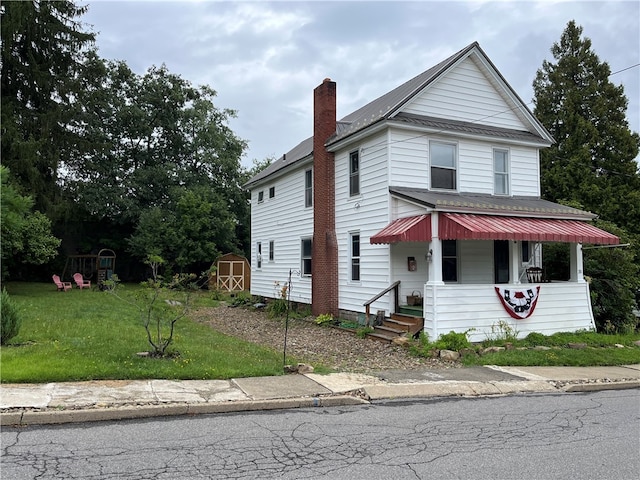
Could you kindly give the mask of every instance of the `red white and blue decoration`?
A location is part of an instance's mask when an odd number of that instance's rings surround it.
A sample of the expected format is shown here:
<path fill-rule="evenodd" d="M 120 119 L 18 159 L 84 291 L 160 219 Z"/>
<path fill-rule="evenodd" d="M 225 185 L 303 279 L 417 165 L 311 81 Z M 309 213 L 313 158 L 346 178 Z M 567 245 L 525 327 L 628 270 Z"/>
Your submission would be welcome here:
<path fill-rule="evenodd" d="M 539 296 L 540 286 L 523 288 L 524 289 L 508 288 L 495 286 L 495 290 L 503 306 L 512 318 L 519 319 L 524 319 L 529 317 L 533 312 L 536 306 Z"/>

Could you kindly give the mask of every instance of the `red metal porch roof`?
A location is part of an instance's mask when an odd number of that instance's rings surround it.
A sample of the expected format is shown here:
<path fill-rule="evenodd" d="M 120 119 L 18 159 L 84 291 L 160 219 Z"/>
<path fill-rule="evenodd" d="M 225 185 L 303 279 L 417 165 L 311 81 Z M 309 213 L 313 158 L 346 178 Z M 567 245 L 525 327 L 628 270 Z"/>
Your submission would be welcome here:
<path fill-rule="evenodd" d="M 398 219 L 392 222 L 379 232 L 370 238 L 370 244 L 387 244 L 399 242 L 431 241 L 431 222 L 430 213 L 418 216 L 408 217 Z"/>
<path fill-rule="evenodd" d="M 516 217 L 507 217 L 484 215 L 449 213 L 441 213 L 439 224 L 439 237 L 444 240 L 448 239 L 527 240 L 531 241 L 606 244 L 619 244 L 619 238 L 611 234 L 583 221 L 571 220 Z"/>

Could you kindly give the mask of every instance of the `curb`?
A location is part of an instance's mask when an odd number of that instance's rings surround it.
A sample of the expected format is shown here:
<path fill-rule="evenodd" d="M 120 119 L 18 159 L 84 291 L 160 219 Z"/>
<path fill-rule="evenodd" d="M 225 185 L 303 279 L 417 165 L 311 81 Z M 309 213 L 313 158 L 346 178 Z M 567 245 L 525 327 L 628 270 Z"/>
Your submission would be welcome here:
<path fill-rule="evenodd" d="M 0 414 L 0 426 L 13 426 L 46 425 L 76 423 L 144 418 L 207 414 L 301 408 L 343 406 L 369 404 L 368 401 L 353 396 L 339 395 L 340 396 L 246 401 L 211 404 L 187 404 L 155 405 L 132 407 L 67 410 L 8 412 Z"/>
<path fill-rule="evenodd" d="M 604 383 L 591 383 L 568 385 L 562 388 L 561 390 L 568 393 L 585 392 L 591 392 L 613 390 L 618 390 L 635 389 L 640 388 L 640 381 L 618 381 L 620 382 Z"/>

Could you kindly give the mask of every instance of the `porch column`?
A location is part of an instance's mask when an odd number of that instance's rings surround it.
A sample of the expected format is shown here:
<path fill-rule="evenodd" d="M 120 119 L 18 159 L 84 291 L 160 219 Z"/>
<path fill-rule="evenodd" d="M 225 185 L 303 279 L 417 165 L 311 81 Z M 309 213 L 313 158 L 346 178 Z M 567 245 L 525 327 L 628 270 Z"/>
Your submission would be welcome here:
<path fill-rule="evenodd" d="M 509 252 L 510 256 L 509 267 L 509 276 L 511 284 L 520 284 L 520 264 L 519 245 L 517 241 L 509 241 Z"/>
<path fill-rule="evenodd" d="M 438 220 L 439 215 L 435 212 L 431 212 L 431 221 L 432 239 L 429 245 L 430 253 L 430 261 L 428 258 L 428 284 L 435 285 L 443 285 L 442 276 L 442 243 L 439 237 L 438 228 Z"/>
<path fill-rule="evenodd" d="M 580 243 L 571 243 L 570 246 L 570 282 L 585 283 L 584 274 L 582 244 Z"/>

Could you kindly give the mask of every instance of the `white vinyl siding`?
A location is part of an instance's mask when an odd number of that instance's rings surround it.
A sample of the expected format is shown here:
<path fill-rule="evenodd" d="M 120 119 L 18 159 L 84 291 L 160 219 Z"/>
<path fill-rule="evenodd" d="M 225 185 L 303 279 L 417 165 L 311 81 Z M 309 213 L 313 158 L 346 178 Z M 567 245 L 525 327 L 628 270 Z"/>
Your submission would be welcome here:
<path fill-rule="evenodd" d="M 449 331 L 464 332 L 470 329 L 469 338 L 472 342 L 480 342 L 492 333 L 491 328 L 501 320 L 514 327 L 521 338 L 532 332 L 536 332 L 548 335 L 558 332 L 574 331 L 582 329 L 589 330 L 595 328 L 591 309 L 588 283 L 559 282 L 541 285 L 538 301 L 533 313 L 529 318 L 516 320 L 510 317 L 502 305 L 495 291 L 493 284 L 450 285 L 426 286 L 425 330 L 431 338 L 436 338 L 440 335 Z M 522 289 L 524 285 L 512 285 L 511 288 Z"/>
<path fill-rule="evenodd" d="M 504 93 L 497 90 L 491 80 L 485 76 L 473 61 L 467 58 L 441 78 L 437 80 L 422 93 L 412 100 L 403 110 L 408 113 L 448 119 L 479 123 L 485 125 L 521 130 L 528 129 L 518 117 L 511 104 L 505 100 Z"/>
<path fill-rule="evenodd" d="M 339 309 L 364 312 L 363 302 L 388 286 L 390 277 L 389 245 L 371 245 L 369 239 L 390 222 L 390 215 L 387 150 L 385 144 L 388 138 L 386 132 L 371 137 L 359 145 L 360 161 L 360 196 L 349 196 L 349 154 L 355 150 L 351 146 L 335 153 L 336 204 L 335 213 L 338 251 L 339 295 Z M 350 270 L 349 235 L 358 227 L 360 236 L 360 254 L 362 261 L 360 268 L 361 283 L 350 282 Z M 377 309 L 388 309 L 388 301 L 385 297 L 371 306 L 373 312 Z"/>
<path fill-rule="evenodd" d="M 251 192 L 251 220 L 252 250 L 250 258 L 252 265 L 251 294 L 272 298 L 280 294 L 273 289 L 277 281 L 282 286 L 288 281 L 289 269 L 294 272 L 292 280 L 294 287 L 291 292 L 291 301 L 311 303 L 311 278 L 300 276 L 301 256 L 300 238 L 313 236 L 313 209 L 305 208 L 302 199 L 305 194 L 305 170 L 309 170 L 307 164 L 269 183 L 276 188 L 277 194 L 274 198 L 258 203 L 258 191 L 266 191 L 268 187 L 260 186 Z M 277 248 L 277 259 L 268 262 L 267 246 L 270 241 L 274 241 L 274 249 Z M 263 260 L 260 271 L 256 268 L 257 242 L 262 242 Z"/>

